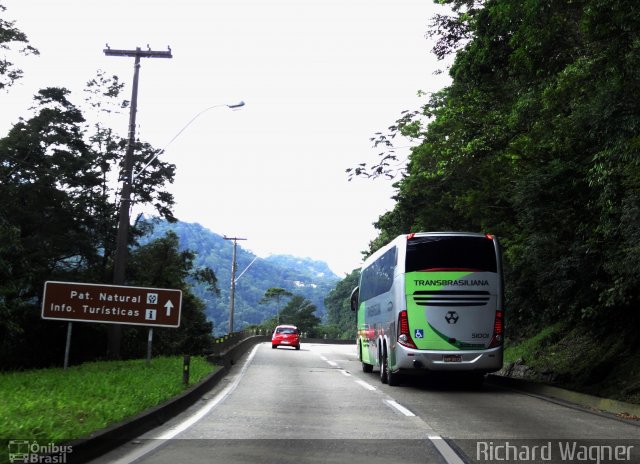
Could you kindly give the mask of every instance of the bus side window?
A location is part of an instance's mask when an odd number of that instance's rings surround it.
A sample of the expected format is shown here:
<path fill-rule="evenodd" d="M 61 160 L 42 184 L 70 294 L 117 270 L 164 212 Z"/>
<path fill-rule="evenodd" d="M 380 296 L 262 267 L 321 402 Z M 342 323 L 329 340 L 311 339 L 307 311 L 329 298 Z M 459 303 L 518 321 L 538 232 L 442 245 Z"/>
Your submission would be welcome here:
<path fill-rule="evenodd" d="M 358 307 L 359 299 L 359 287 L 355 287 L 352 292 L 351 294 L 350 301 L 351 310 L 353 311 L 357 311 Z"/>

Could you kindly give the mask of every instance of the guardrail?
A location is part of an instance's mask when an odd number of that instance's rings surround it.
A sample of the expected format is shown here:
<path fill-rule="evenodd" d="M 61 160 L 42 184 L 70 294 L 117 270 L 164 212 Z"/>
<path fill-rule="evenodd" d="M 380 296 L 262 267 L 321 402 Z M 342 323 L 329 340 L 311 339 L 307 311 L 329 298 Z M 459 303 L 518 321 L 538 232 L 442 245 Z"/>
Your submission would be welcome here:
<path fill-rule="evenodd" d="M 263 330 L 244 330 L 246 331 L 236 332 L 215 339 L 209 357 L 212 359 L 222 357 L 232 349 L 244 341 L 253 337 L 260 337 L 259 342 L 268 341 L 271 339 L 271 333 Z M 308 338 L 305 332 L 301 337 L 302 343 L 318 343 L 341 344 L 355 344 L 355 340 L 338 340 L 325 337 L 321 338 L 317 337 L 312 338 Z"/>
<path fill-rule="evenodd" d="M 235 332 L 215 339 L 212 348 L 212 354 L 219 355 L 227 351 L 232 347 L 238 344 L 244 340 L 254 336 L 263 335 L 252 329 L 239 332 Z"/>
<path fill-rule="evenodd" d="M 254 345 L 258 343 L 267 342 L 271 340 L 271 333 L 265 333 L 265 331 L 255 330 L 246 330 L 226 335 L 215 339 L 212 348 L 211 353 L 207 355 L 207 360 L 215 364 L 228 368 L 236 362 L 240 356 L 250 349 Z M 330 344 L 355 344 L 355 340 L 339 340 L 324 338 L 307 338 L 306 334 L 302 334 L 301 343 Z"/>

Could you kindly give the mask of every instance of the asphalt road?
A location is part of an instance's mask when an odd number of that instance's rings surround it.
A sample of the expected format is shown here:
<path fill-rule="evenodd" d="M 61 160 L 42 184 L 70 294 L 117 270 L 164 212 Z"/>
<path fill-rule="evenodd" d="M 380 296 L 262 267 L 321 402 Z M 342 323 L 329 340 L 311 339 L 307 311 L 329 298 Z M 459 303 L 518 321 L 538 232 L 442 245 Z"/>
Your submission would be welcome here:
<path fill-rule="evenodd" d="M 272 350 L 269 344 L 260 344 L 228 376 L 196 405 L 162 426 L 99 459 L 95 463 L 132 462 L 155 463 L 421 463 L 556 462 L 640 462 L 640 425 L 567 404 L 509 390 L 489 384 L 480 389 L 469 388 L 454 378 L 408 378 L 398 388 L 380 384 L 377 372 L 363 374 L 353 345 L 303 344 L 301 351 L 285 348 Z"/>

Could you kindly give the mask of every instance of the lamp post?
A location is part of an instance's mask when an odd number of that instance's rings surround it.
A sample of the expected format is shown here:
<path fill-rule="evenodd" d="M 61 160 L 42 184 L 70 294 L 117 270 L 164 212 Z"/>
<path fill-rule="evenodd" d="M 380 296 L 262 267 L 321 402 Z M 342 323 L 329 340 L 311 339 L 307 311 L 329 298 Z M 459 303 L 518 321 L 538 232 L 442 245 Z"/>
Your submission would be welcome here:
<path fill-rule="evenodd" d="M 233 110 L 238 109 L 246 105 L 244 101 L 239 102 L 234 104 L 219 104 L 208 107 L 204 109 L 198 113 L 182 127 L 182 128 L 165 146 L 165 147 L 158 151 L 137 173 L 133 173 L 132 180 L 134 180 L 159 156 L 167 149 L 170 144 L 174 141 L 197 119 L 203 114 L 208 111 L 212 109 L 222 107 L 226 107 Z"/>
<path fill-rule="evenodd" d="M 219 104 L 208 107 L 199 112 L 183 126 L 181 130 L 136 173 L 133 172 L 133 156 L 135 136 L 135 121 L 137 98 L 137 88 L 139 64 L 139 56 L 136 56 L 136 62 L 132 98 L 132 110 L 130 114 L 129 136 L 124 165 L 124 177 L 119 210 L 119 218 L 116 242 L 116 251 L 114 259 L 114 284 L 122 286 L 125 282 L 125 273 L 128 249 L 128 233 L 130 218 L 131 196 L 135 179 L 179 136 L 183 133 L 185 129 L 204 113 L 214 108 L 225 107 L 232 109 L 238 109 L 245 105 L 244 100 L 234 104 Z M 121 336 L 120 325 L 113 325 L 109 338 L 109 356 L 113 358 L 119 358 Z"/>
<path fill-rule="evenodd" d="M 235 277 L 236 269 L 236 249 L 238 240 L 247 240 L 246 238 L 230 237 L 224 236 L 223 239 L 233 241 L 232 266 L 231 279 L 230 296 L 229 319 L 228 333 L 229 335 L 233 333 L 233 327 L 235 295 L 235 285 L 236 281 Z"/>

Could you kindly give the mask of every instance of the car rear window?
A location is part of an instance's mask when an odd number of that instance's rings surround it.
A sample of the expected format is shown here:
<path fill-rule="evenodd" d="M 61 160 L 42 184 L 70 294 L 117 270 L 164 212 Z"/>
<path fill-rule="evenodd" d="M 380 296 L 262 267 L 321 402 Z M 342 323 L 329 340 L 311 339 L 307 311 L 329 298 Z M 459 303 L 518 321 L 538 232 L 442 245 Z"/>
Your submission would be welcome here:
<path fill-rule="evenodd" d="M 276 333 L 283 334 L 293 334 L 297 333 L 297 330 L 293 328 L 277 328 L 276 331 Z"/>
<path fill-rule="evenodd" d="M 485 237 L 453 236 L 428 236 L 424 237 L 415 237 L 408 240 L 405 267 L 406 272 L 437 270 L 458 269 L 472 270 L 478 272 L 497 272 L 496 254 L 493 241 Z"/>

